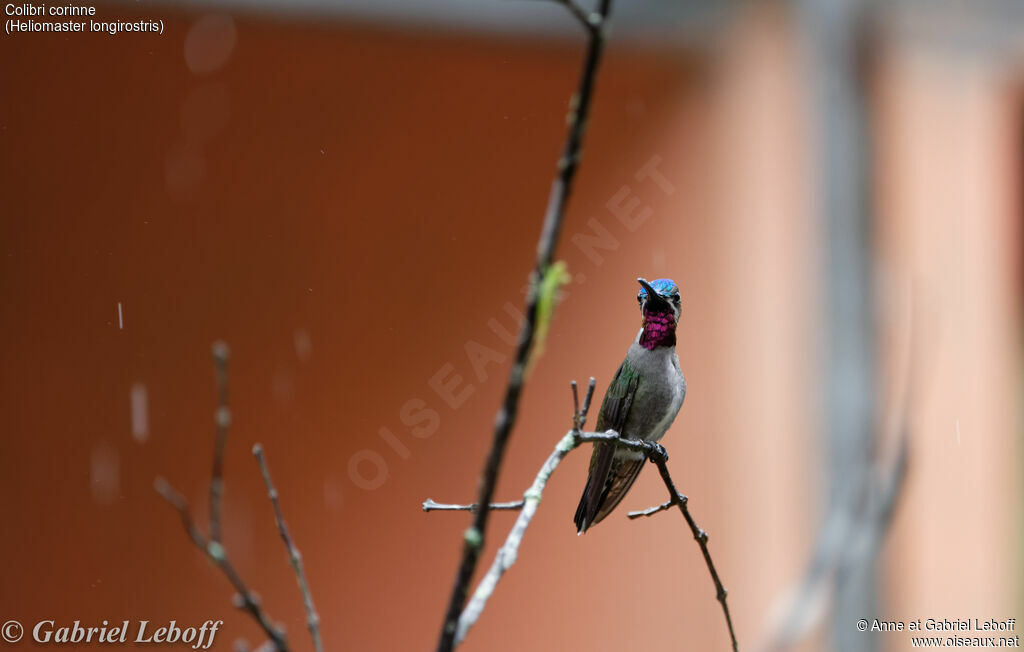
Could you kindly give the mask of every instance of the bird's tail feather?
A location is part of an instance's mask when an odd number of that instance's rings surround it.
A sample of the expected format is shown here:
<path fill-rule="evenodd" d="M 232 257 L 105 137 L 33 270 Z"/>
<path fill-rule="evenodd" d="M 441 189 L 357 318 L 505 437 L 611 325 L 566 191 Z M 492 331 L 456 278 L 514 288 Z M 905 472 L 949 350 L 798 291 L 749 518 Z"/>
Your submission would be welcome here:
<path fill-rule="evenodd" d="M 581 534 L 604 519 L 621 501 L 637 478 L 643 466 L 644 458 L 634 459 L 614 459 L 614 447 L 607 444 L 598 444 L 607 447 L 607 451 L 595 451 L 595 459 L 574 518 L 578 533 Z"/>

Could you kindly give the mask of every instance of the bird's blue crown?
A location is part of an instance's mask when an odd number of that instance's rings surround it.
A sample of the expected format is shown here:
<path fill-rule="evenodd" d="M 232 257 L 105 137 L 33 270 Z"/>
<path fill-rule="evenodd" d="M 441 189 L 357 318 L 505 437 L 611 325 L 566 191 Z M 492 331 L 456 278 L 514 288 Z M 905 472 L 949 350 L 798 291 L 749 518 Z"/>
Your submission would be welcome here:
<path fill-rule="evenodd" d="M 651 282 L 650 284 L 658 293 L 664 297 L 669 297 L 679 294 L 679 289 L 675 282 L 670 279 L 658 279 Z M 638 301 L 647 298 L 647 291 L 642 286 L 638 294 Z"/>

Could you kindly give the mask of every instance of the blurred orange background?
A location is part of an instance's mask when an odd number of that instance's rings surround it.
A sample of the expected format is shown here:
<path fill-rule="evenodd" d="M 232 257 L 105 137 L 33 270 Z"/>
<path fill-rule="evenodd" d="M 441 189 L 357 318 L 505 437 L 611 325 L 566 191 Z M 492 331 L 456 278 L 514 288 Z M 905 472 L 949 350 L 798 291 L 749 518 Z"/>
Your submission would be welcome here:
<path fill-rule="evenodd" d="M 0 620 L 227 622 L 214 649 L 263 640 L 257 626 L 230 606 L 231 588 L 186 538 L 176 514 L 151 489 L 160 474 L 184 493 L 205 525 L 215 403 L 210 344 L 223 338 L 232 350 L 224 527 L 228 554 L 298 650 L 310 649 L 297 589 L 250 448 L 263 442 L 293 536 L 303 554 L 328 650 L 433 649 L 456 566 L 467 514 L 422 513 L 421 501 L 472 502 L 513 350 L 501 333 L 514 330 L 578 70 L 582 40 L 404 28 L 373 23 L 101 5 L 105 17 L 160 16 L 164 35 L 25 35 L 0 38 L 3 218 L 0 222 L 3 349 L 0 389 L 4 576 Z M 570 380 L 596 376 L 599 398 L 639 327 L 635 277 L 674 277 L 685 301 L 677 351 L 689 385 L 686 403 L 665 440 L 674 474 L 711 542 L 744 650 L 763 639 L 807 563 L 825 504 L 821 347 L 822 227 L 813 207 L 815 173 L 795 18 L 780 4 L 755 4 L 736 11 L 707 45 L 666 46 L 612 38 L 600 76 L 582 166 L 557 254 L 571 273 L 542 357 L 529 378 L 498 490 L 499 500 L 518 499 L 571 421 Z M 963 59 L 896 31 L 875 55 L 872 89 L 880 403 L 891 397 L 912 293 L 920 384 L 914 388 L 910 474 L 882 562 L 880 619 L 1020 617 L 1020 476 L 1022 60 L 1013 48 Z M 646 471 L 617 514 L 580 538 L 570 522 L 584 482 L 588 453 L 580 450 L 557 469 L 514 565 L 465 642 L 465 650 L 725 650 L 729 639 L 699 550 L 677 514 L 629 522 L 623 513 L 665 500 L 657 474 Z M 436 413 L 437 431 L 418 437 L 400 413 L 412 399 Z M 480 568 L 488 566 L 515 516 L 494 514 Z M 500 360 L 475 369 L 465 348 L 485 346 Z M 616 207 L 632 201 L 643 223 L 616 218 Z M 876 637 L 883 649 L 907 649 L 906 635 Z M 459 377 L 457 406 L 435 388 Z M 828 649 L 828 638 L 817 630 L 803 649 Z"/>

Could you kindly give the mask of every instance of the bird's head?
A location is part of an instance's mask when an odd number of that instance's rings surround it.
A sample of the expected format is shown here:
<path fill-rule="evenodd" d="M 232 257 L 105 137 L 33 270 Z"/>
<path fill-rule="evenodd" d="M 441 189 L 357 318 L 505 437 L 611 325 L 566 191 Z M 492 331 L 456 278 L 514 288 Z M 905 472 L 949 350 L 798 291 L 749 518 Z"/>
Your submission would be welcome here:
<path fill-rule="evenodd" d="M 678 321 L 681 314 L 681 300 L 678 286 L 670 279 L 658 279 L 650 283 L 642 278 L 637 278 L 641 288 L 637 297 L 643 316 L 653 313 L 667 313 L 673 315 L 673 321 Z"/>
<path fill-rule="evenodd" d="M 660 279 L 650 282 L 638 277 L 641 288 L 637 297 L 643 317 L 643 328 L 639 340 L 640 344 L 650 350 L 663 346 L 674 346 L 676 325 L 681 314 L 681 299 L 677 285 L 671 279 Z"/>

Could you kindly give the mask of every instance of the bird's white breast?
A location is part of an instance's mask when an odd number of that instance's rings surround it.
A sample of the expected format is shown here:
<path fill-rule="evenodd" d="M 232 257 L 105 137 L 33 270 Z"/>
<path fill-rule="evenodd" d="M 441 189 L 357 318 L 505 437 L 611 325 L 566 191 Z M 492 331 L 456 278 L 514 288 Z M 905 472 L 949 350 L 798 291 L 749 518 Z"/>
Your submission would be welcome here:
<path fill-rule="evenodd" d="M 674 347 L 659 347 L 650 351 L 636 342 L 630 348 L 627 357 L 631 364 L 640 372 L 641 380 L 627 423 L 628 436 L 638 437 L 651 441 L 660 440 L 674 420 L 684 400 L 686 388 L 684 379 Z"/>
<path fill-rule="evenodd" d="M 664 415 L 659 422 L 655 430 L 655 440 L 661 439 L 679 412 L 685 396 L 685 383 L 674 347 L 666 349 L 670 353 L 664 356 L 665 375 L 674 381 L 669 383 L 672 394 L 671 400 Z"/>

